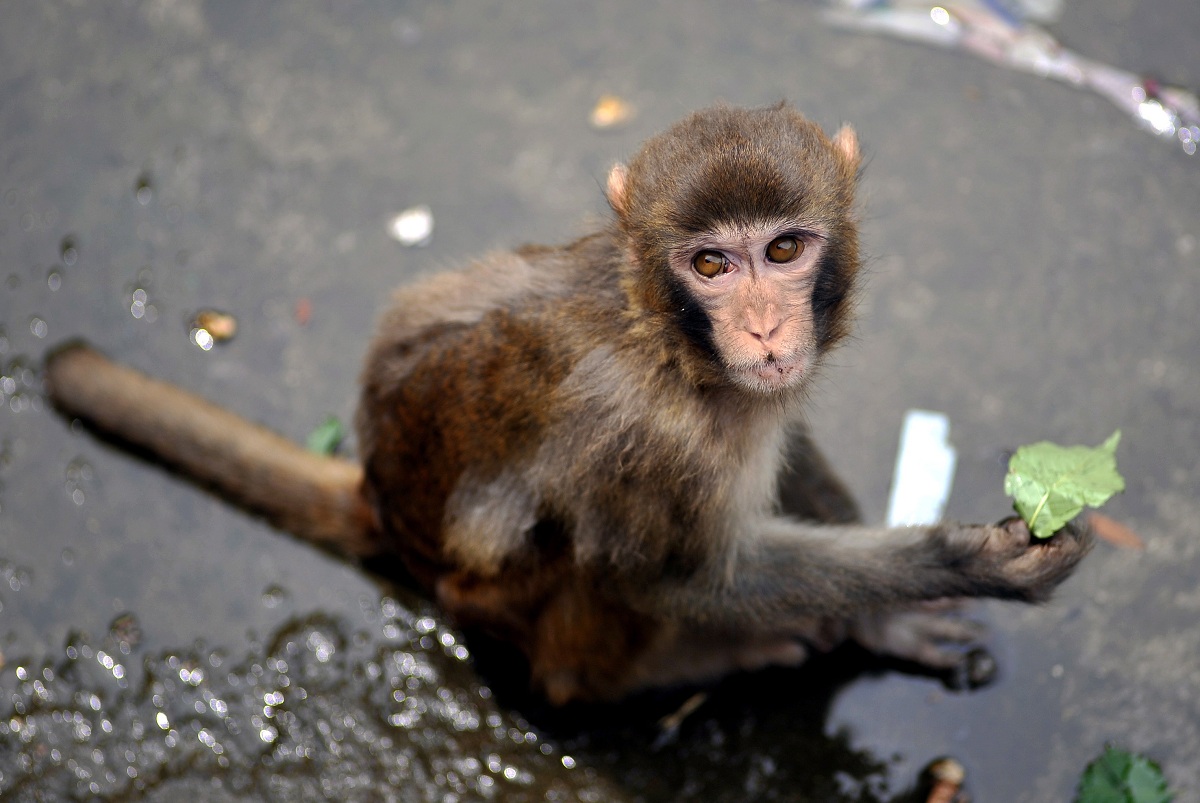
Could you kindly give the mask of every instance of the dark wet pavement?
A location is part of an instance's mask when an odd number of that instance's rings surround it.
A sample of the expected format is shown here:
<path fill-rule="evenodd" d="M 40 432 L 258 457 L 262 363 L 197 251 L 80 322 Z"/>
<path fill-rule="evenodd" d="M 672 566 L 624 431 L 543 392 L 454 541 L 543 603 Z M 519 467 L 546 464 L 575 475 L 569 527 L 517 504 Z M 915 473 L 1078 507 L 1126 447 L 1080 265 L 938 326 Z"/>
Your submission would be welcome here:
<path fill-rule="evenodd" d="M 958 757 L 976 801 L 1068 800 L 1081 770 L 1110 741 L 1158 759 L 1182 801 L 1200 793 L 1200 322 L 1200 161 L 1138 129 L 1103 99 L 950 52 L 830 30 L 810 3 L 710 3 L 233 3 L 165 0 L 103 4 L 51 0 L 7 5 L 0 17 L 0 580 L 0 796 L 31 800 L 89 796 L 230 799 L 408 799 L 888 800 L 900 795 L 934 756 Z M 1098 443 L 1118 426 L 1128 491 L 1105 508 L 1147 542 L 1141 552 L 1102 544 L 1047 607 L 981 606 L 1002 671 L 996 685 L 965 695 L 899 672 L 873 671 L 842 682 L 821 669 L 725 683 L 668 744 L 655 746 L 654 699 L 629 712 L 628 727 L 601 715 L 582 736 L 567 722 L 537 728 L 524 704 L 490 694 L 456 651 L 461 645 L 410 594 L 290 540 L 71 428 L 47 410 L 36 371 L 48 347 L 75 336 L 302 441 L 330 412 L 349 421 L 359 360 L 389 288 L 491 248 L 570 239 L 605 211 L 600 186 L 607 167 L 678 116 L 718 99 L 752 106 L 787 98 L 828 128 L 852 121 L 869 156 L 863 184 L 864 240 L 871 262 L 856 340 L 838 352 L 814 403 L 813 426 L 873 522 L 882 519 L 903 411 L 918 407 L 947 413 L 960 460 L 949 516 L 994 521 L 1009 512 L 1001 487 L 1007 451 L 1025 442 Z M 1190 0 L 1069 2 L 1053 32 L 1089 57 L 1200 86 L 1200 6 Z M 405 249 L 388 236 L 391 217 L 418 203 L 431 207 L 436 225 L 429 247 Z M 240 324 L 235 339 L 204 352 L 188 340 L 189 320 L 202 308 L 230 312 Z M 637 116 L 613 132 L 588 127 L 590 109 L 608 92 L 628 100 Z"/>

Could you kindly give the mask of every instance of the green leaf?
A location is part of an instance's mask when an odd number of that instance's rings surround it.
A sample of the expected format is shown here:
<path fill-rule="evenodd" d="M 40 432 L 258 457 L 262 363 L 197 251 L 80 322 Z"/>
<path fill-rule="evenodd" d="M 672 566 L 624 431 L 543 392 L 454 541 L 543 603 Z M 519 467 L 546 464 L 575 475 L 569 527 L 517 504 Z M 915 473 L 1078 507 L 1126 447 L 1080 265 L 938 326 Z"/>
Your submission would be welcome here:
<path fill-rule="evenodd" d="M 331 455 L 336 451 L 344 438 L 344 428 L 340 420 L 335 416 L 329 415 L 309 434 L 306 444 L 310 451 L 325 455 Z"/>
<path fill-rule="evenodd" d="M 1019 448 L 1010 460 L 1008 474 L 1005 480 L 1005 493 L 1014 498 L 1014 506 L 1037 538 L 1047 538 L 1059 530 L 1086 506 L 1097 507 L 1125 488 L 1124 480 L 1117 470 L 1115 452 L 1121 434 L 1118 430 L 1098 447 L 1073 446 L 1065 447 L 1046 442 L 1041 442 Z"/>
<path fill-rule="evenodd" d="M 1160 768 L 1148 758 L 1110 746 L 1085 769 L 1078 786 L 1075 803 L 1171 803 L 1172 797 Z"/>
<path fill-rule="evenodd" d="M 1171 803 L 1173 796 L 1169 790 L 1165 779 L 1159 766 L 1144 756 L 1134 755 L 1132 764 L 1127 774 L 1126 779 L 1129 797 L 1132 803 Z"/>

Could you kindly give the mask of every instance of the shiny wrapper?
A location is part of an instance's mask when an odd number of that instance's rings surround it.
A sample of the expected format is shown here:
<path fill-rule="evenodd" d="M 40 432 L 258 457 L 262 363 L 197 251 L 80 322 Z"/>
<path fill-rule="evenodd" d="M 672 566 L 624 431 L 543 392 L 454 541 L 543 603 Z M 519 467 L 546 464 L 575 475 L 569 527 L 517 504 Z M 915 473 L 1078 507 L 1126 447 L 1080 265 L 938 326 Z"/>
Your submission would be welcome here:
<path fill-rule="evenodd" d="M 236 334 L 238 325 L 237 320 L 233 315 L 216 310 L 203 310 L 196 313 L 190 324 L 189 339 L 198 347 L 205 351 L 211 350 L 214 345 L 231 340 Z"/>
<path fill-rule="evenodd" d="M 1053 17 L 1053 4 L 1031 0 L 952 0 L 938 4 L 917 0 L 834 0 L 825 14 L 832 23 L 846 28 L 893 35 L 942 47 L 962 49 L 997 64 L 1093 90 L 1126 111 L 1139 125 L 1157 135 L 1176 142 L 1188 156 L 1195 155 L 1200 141 L 1200 99 L 1192 92 L 1089 59 L 1062 46 L 1050 33 L 1032 22 Z"/>

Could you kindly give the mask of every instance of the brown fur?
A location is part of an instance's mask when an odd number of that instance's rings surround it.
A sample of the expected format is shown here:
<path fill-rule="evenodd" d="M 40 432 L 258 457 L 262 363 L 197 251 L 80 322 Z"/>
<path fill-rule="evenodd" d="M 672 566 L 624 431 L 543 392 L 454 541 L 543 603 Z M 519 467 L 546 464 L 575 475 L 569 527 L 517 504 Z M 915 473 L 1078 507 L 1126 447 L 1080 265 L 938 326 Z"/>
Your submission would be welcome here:
<path fill-rule="evenodd" d="M 853 204 L 860 159 L 855 134 L 845 127 L 832 140 L 791 108 L 782 106 L 750 111 L 719 107 L 694 114 L 650 142 L 608 181 L 613 223 L 563 248 L 527 247 L 400 289 L 368 352 L 357 424 L 362 473 L 345 464 L 295 455 L 295 450 L 187 395 L 118 368 L 84 347 L 62 351 L 47 364 L 51 392 L 58 407 L 140 447 L 286 529 L 358 554 L 392 551 L 458 624 L 486 629 L 518 646 L 529 660 L 533 683 L 553 701 L 615 699 L 643 687 L 701 680 L 770 663 L 794 663 L 845 638 L 935 666 L 953 665 L 959 655 L 941 644 L 974 638 L 974 629 L 913 608 L 926 599 L 983 595 L 1032 600 L 1046 597 L 1088 549 L 1088 535 L 1076 531 L 1034 547 L 1023 525 L 931 527 L 889 531 L 858 526 L 855 506 L 799 424 L 800 405 L 825 352 L 847 335 L 859 259 Z M 727 255 L 728 271 L 705 278 L 692 269 L 692 256 L 704 249 Z M 767 246 L 779 237 L 800 240 L 800 256 L 784 264 L 769 260 Z M 779 497 L 800 515 L 832 526 L 784 518 Z M 277 480 L 313 464 L 327 465 L 298 479 Z M 145 417 L 168 402 L 178 413 Z"/>

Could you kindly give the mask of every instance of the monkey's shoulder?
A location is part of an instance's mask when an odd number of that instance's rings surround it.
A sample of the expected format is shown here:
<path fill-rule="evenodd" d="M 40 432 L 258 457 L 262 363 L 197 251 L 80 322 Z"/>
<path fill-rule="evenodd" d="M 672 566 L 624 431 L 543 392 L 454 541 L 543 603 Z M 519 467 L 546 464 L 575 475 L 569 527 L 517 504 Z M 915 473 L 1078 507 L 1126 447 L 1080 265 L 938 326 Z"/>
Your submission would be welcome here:
<path fill-rule="evenodd" d="M 590 262 L 594 251 L 606 249 L 592 236 L 566 246 L 525 245 L 515 250 L 490 252 L 456 269 L 438 272 L 398 288 L 380 323 L 377 336 L 399 342 L 422 337 L 427 330 L 478 324 L 487 314 L 502 311 L 518 315 L 524 310 L 561 302 L 572 297 L 594 293 L 597 278 Z"/>

